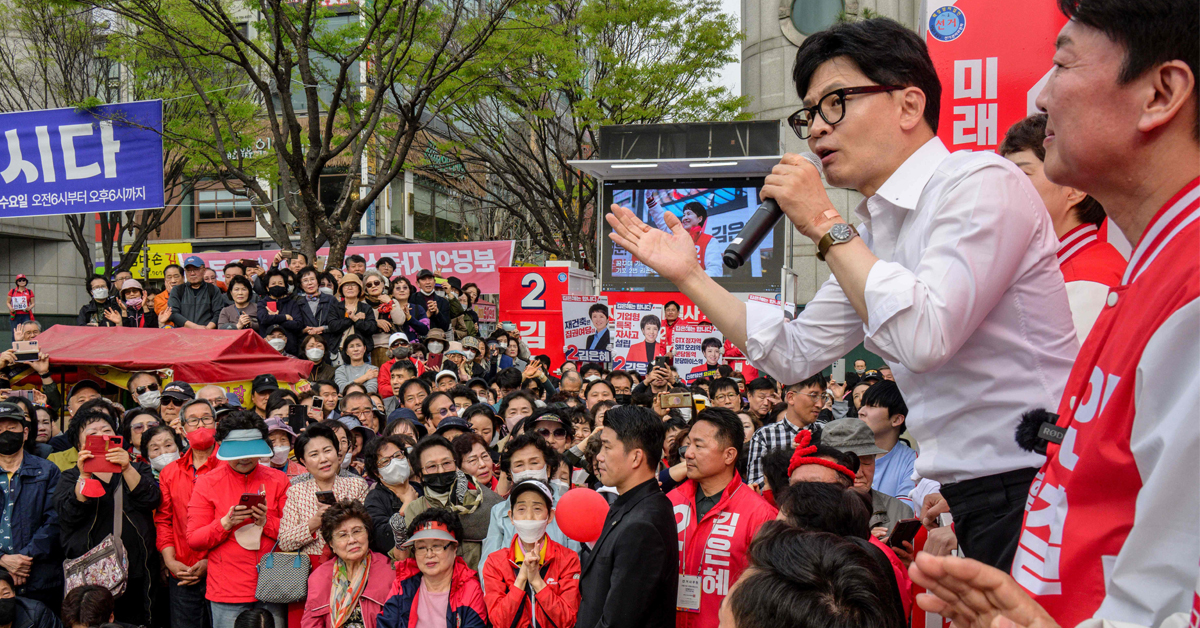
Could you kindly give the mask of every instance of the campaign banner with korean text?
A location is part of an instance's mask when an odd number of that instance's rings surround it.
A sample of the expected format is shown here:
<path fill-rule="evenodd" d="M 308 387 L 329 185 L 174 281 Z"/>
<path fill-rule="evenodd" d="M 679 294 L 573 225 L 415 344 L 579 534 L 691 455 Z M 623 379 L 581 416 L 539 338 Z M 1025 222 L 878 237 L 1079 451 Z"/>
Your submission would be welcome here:
<path fill-rule="evenodd" d="M 514 244 L 511 240 L 490 241 L 418 243 L 386 245 L 351 246 L 346 249 L 346 256 L 356 254 L 364 256 L 368 268 L 374 268 L 376 261 L 383 257 L 389 257 L 397 263 L 396 274 L 403 275 L 415 283 L 417 272 L 422 269 L 430 269 L 444 277 L 455 276 L 462 280 L 462 284 L 476 283 L 484 294 L 500 293 L 499 267 L 511 264 Z M 264 268 L 268 267 L 279 249 L 256 250 L 258 251 L 191 253 L 202 259 L 208 267 L 217 271 L 219 280 L 223 280 L 223 268 L 226 263 L 243 259 L 254 259 Z M 317 250 L 317 256 L 327 256 L 329 251 L 327 247 Z M 179 255 L 180 264 L 184 255 Z"/>
<path fill-rule="evenodd" d="M 10 218 L 94 212 L 106 212 L 161 208 L 164 204 L 162 124 L 162 100 L 103 105 L 86 111 L 69 108 L 0 114 L 0 131 L 4 136 L 4 155 L 0 157 L 0 218 Z"/>
<path fill-rule="evenodd" d="M 995 150 L 1011 125 L 1036 111 L 1035 101 L 1051 71 L 1056 38 L 1066 19 L 1054 2 L 1027 0 L 928 0 L 922 25 L 929 52 L 942 85 L 938 135 L 949 150 Z"/>
<path fill-rule="evenodd" d="M 562 302 L 564 356 L 567 361 L 584 363 L 593 362 L 604 364 L 611 362 L 612 327 L 610 319 L 610 311 L 607 315 L 608 297 L 589 295 L 563 295 Z M 604 305 L 605 310 L 591 311 L 596 304 Z"/>
<path fill-rule="evenodd" d="M 706 324 L 696 325 L 680 325 L 675 326 L 673 334 L 674 366 L 683 381 L 689 385 L 704 377 L 712 378 L 719 377 L 718 367 L 724 363 L 724 335 L 714 326 Z"/>
<path fill-rule="evenodd" d="M 513 323 L 518 333 L 533 355 L 544 354 L 551 359 L 551 371 L 563 365 L 562 312 L 562 298 L 569 290 L 568 274 L 562 268 L 532 267 L 504 267 L 499 270 L 499 318 L 502 325 L 507 322 Z"/>
<path fill-rule="evenodd" d="M 650 303 L 616 303 L 611 309 L 614 336 L 612 346 L 613 370 L 632 370 L 644 375 L 649 371 L 650 364 L 656 355 L 666 354 L 666 347 L 658 341 L 663 314 L 661 305 Z"/>

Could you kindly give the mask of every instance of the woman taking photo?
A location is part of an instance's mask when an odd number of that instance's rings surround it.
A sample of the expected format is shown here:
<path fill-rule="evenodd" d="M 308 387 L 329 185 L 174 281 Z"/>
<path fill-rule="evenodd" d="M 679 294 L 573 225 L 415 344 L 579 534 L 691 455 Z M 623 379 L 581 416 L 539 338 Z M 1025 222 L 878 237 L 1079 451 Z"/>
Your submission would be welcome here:
<path fill-rule="evenodd" d="M 510 504 L 509 517 L 517 533 L 508 548 L 489 555 L 482 569 L 482 576 L 486 592 L 485 601 L 491 621 L 497 626 L 574 626 L 580 601 L 579 580 L 581 565 L 577 553 L 549 538 L 545 532 L 553 517 L 554 503 L 553 493 L 547 484 L 538 480 L 524 480 L 514 487 L 509 499 Z"/>
<path fill-rule="evenodd" d="M 221 310 L 218 322 L 218 329 L 229 330 L 251 329 L 259 332 L 258 306 L 252 299 L 254 295 L 253 287 L 249 279 L 241 275 L 235 275 L 229 278 L 227 294 L 233 303 Z"/>
<path fill-rule="evenodd" d="M 335 558 L 322 564 L 313 571 L 308 580 L 308 596 L 299 628 L 377 628 L 377 619 L 388 596 L 395 574 L 386 556 L 370 551 L 372 520 L 360 502 L 342 501 L 328 508 L 321 517 L 320 536 L 331 549 Z"/>
<path fill-rule="evenodd" d="M 422 338 L 429 332 L 429 323 L 425 308 L 418 304 L 409 302 L 416 289 L 407 278 L 400 276 L 395 279 L 391 287 L 391 293 L 393 304 L 392 310 L 398 316 L 403 314 L 403 322 L 399 324 L 398 331 L 404 331 L 409 338 Z"/>
<path fill-rule="evenodd" d="M 470 569 L 461 557 L 456 555 L 463 533 L 461 525 L 454 513 L 443 509 L 432 509 L 422 513 L 413 520 L 407 531 L 409 538 L 405 545 L 413 555 L 397 566 L 395 581 L 389 592 L 389 597 L 376 623 L 376 628 L 408 628 L 415 625 L 424 628 L 484 628 L 488 625 L 483 593 L 476 572 Z"/>
<path fill-rule="evenodd" d="M 401 513 L 407 505 L 419 498 L 423 492 L 412 483 L 413 475 L 407 452 L 416 444 L 409 436 L 381 436 L 370 441 L 364 451 L 365 470 L 368 476 L 377 482 L 365 498 L 364 505 L 373 522 L 374 531 L 371 550 L 399 559 L 394 534 L 389 521 L 394 514 Z"/>
<path fill-rule="evenodd" d="M 351 334 L 345 338 L 342 349 L 343 364 L 336 369 L 333 380 L 343 395 L 347 394 L 346 387 L 352 383 L 362 385 L 368 393 L 375 393 L 378 389 L 378 369 L 367 361 L 367 344 L 364 338 L 356 334 Z"/>

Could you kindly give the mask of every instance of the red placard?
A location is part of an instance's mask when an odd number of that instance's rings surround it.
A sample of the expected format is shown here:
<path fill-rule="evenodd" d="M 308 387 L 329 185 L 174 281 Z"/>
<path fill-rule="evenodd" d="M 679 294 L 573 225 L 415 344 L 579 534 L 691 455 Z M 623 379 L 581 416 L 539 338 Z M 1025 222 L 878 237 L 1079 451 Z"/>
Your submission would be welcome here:
<path fill-rule="evenodd" d="M 499 271 L 499 318 L 501 323 L 510 322 L 517 324 L 517 330 L 533 355 L 544 354 L 550 357 L 552 370 L 561 366 L 564 360 L 563 347 L 562 298 L 568 291 L 568 271 L 563 268 L 529 267 L 501 267 Z"/>
<path fill-rule="evenodd" d="M 929 2 L 924 24 L 929 51 L 942 85 L 938 135 L 950 150 L 995 150 L 1011 125 L 1035 111 L 1034 101 L 1051 69 L 1057 34 L 1067 20 L 1054 3 L 1041 0 L 943 0 Z"/>

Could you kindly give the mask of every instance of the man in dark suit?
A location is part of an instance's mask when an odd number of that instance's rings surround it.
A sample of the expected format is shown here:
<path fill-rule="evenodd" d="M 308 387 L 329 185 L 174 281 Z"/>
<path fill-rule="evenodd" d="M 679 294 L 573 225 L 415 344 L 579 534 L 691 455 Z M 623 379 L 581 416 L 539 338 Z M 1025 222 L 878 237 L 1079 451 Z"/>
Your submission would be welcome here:
<path fill-rule="evenodd" d="M 678 540 L 671 502 L 660 490 L 654 471 L 661 454 L 665 433 L 663 422 L 649 409 L 638 406 L 616 406 L 606 413 L 601 439 L 602 447 L 596 458 L 597 471 L 602 482 L 617 489 L 619 496 L 611 505 L 602 532 L 582 566 L 580 588 L 582 598 L 576 628 L 672 628 L 675 624 Z"/>
<path fill-rule="evenodd" d="M 610 336 L 608 327 L 609 323 L 609 310 L 606 304 L 600 303 L 595 303 L 589 309 L 589 316 L 591 320 L 595 331 L 592 335 L 587 336 L 583 349 L 586 351 L 607 351 L 610 347 Z"/>

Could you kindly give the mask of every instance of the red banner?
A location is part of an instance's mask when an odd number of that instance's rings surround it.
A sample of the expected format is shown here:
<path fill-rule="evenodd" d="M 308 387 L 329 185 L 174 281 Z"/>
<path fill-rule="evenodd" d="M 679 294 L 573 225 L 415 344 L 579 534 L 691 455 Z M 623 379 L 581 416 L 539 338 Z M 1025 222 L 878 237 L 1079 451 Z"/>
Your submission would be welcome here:
<path fill-rule="evenodd" d="M 563 347 L 562 298 L 569 291 L 568 274 L 565 268 L 529 267 L 508 267 L 500 269 L 500 290 L 499 317 L 501 322 L 512 322 L 533 355 L 544 354 L 550 357 L 552 370 L 561 366 L 564 360 Z"/>
<path fill-rule="evenodd" d="M 1034 102 L 1051 70 L 1056 38 L 1066 19 L 1054 3 L 1043 0 L 936 0 L 928 3 L 924 23 L 927 46 L 942 85 L 938 135 L 950 150 L 995 150 L 1012 124 L 1035 112 Z"/>
<path fill-rule="evenodd" d="M 500 292 L 499 267 L 511 265 L 514 246 L 513 240 L 497 241 L 447 242 L 360 246 L 348 246 L 345 255 L 361 254 L 366 260 L 368 268 L 373 268 L 378 258 L 389 257 L 397 263 L 397 272 L 415 282 L 417 272 L 422 269 L 430 269 L 444 277 L 455 276 L 462 280 L 463 284 L 476 283 L 484 294 L 495 294 Z M 194 253 L 218 273 L 218 279 L 222 279 L 224 264 L 242 259 L 254 259 L 267 268 L 279 249 L 268 250 Z M 328 247 L 317 250 L 317 256 L 328 256 Z M 187 255 L 179 254 L 180 264 Z"/>

